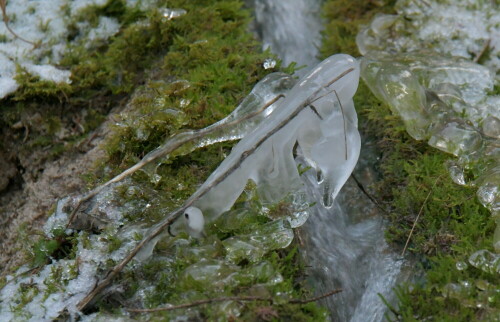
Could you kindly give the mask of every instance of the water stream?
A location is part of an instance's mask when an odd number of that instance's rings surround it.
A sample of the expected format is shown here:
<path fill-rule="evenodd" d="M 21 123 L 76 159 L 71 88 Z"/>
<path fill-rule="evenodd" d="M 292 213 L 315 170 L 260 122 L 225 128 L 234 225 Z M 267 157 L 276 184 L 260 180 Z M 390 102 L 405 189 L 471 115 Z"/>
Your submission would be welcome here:
<path fill-rule="evenodd" d="M 384 223 L 376 208 L 361 191 L 351 178 L 341 191 L 334 204 L 330 209 L 316 207 L 313 214 L 302 228 L 304 255 L 310 265 L 309 278 L 316 294 L 322 294 L 337 288 L 342 288 L 343 292 L 322 302 L 328 306 L 335 321 L 382 321 L 387 308 L 381 299 L 380 294 L 389 301 L 393 300 L 393 288 L 402 277 L 401 270 L 404 262 L 390 250 L 384 239 Z M 285 65 L 293 61 L 308 66 L 297 72 L 301 75 L 318 62 L 317 58 L 321 26 L 320 11 L 321 1 L 298 0 L 288 1 L 262 0 L 250 0 L 246 2 L 255 12 L 254 27 L 256 33 L 263 43 L 264 48 L 269 48 L 283 60 Z M 369 185 L 375 176 L 373 169 L 375 154 L 367 140 L 363 140 L 362 152 L 355 172 L 357 176 L 365 185 Z M 318 192 L 310 191 L 312 195 Z"/>

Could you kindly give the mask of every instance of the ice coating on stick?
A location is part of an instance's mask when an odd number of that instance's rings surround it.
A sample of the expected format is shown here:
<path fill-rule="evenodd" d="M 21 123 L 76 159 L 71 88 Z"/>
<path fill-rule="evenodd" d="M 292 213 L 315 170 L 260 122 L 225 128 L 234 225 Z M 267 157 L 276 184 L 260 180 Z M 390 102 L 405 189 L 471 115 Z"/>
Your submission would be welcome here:
<path fill-rule="evenodd" d="M 351 173 L 359 157 L 360 145 L 360 138 L 357 128 L 357 118 L 352 98 L 357 88 L 359 79 L 359 66 L 357 61 L 349 55 L 339 54 L 327 58 L 296 84 L 268 117 L 254 130 L 246 135 L 233 149 L 229 155 L 190 199 L 195 200 L 195 205 L 202 210 L 205 215 L 214 218 L 231 207 L 250 179 L 257 184 L 261 198 L 269 202 L 278 201 L 288 193 L 298 189 L 302 184 L 294 154 L 294 150 L 302 156 L 312 168 L 320 173 L 318 184 L 323 193 L 322 205 L 330 207 L 335 197 Z"/>

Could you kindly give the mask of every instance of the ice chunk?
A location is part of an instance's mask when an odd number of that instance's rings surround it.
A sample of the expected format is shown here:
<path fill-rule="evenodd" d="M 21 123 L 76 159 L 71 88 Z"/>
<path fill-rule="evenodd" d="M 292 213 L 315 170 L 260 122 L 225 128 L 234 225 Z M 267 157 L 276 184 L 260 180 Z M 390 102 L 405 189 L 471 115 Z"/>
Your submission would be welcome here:
<path fill-rule="evenodd" d="M 454 117 L 460 118 L 464 116 L 477 127 L 484 118 L 499 114 L 497 107 L 489 105 L 487 99 L 487 93 L 493 88 L 494 76 L 488 69 L 480 65 L 455 58 L 436 55 L 432 56 L 421 53 L 414 53 L 391 55 L 383 53 L 370 53 L 370 56 L 363 58 L 361 62 L 361 75 L 375 95 L 389 104 L 393 112 L 401 116 L 410 135 L 417 139 L 429 138 L 432 131 L 432 125 L 438 123 L 436 120 Z"/>
<path fill-rule="evenodd" d="M 491 252 L 486 250 L 481 250 L 472 254 L 469 258 L 469 263 L 473 266 L 482 270 L 489 273 L 493 273 L 500 274 L 500 255 Z"/>
<path fill-rule="evenodd" d="M 468 152 L 475 151 L 479 149 L 482 139 L 478 131 L 464 124 L 454 121 L 445 124 L 442 129 L 435 131 L 428 144 L 441 150 L 458 156 Z"/>
<path fill-rule="evenodd" d="M 287 194 L 300 188 L 302 184 L 294 157 L 294 148 L 300 147 L 300 152 L 313 168 L 322 173 L 324 179 L 317 187 L 323 191 L 324 204 L 327 208 L 349 176 L 358 159 L 360 147 L 360 138 L 357 128 L 357 118 L 352 99 L 357 88 L 359 77 L 359 67 L 357 61 L 350 56 L 338 54 L 326 59 L 298 82 L 270 116 L 263 120 L 255 130 L 248 134 L 235 146 L 230 154 L 191 198 L 206 216 L 215 217 L 230 209 L 236 199 L 241 193 L 249 179 L 257 183 L 260 196 L 264 201 L 277 202 Z"/>
<path fill-rule="evenodd" d="M 497 117 L 493 116 L 489 116 L 483 120 L 482 128 L 484 135 L 485 135 L 492 138 L 500 139 L 500 119 Z"/>
<path fill-rule="evenodd" d="M 247 235 L 242 235 L 231 237 L 223 241 L 222 243 L 226 249 L 226 257 L 230 262 L 237 263 L 244 259 L 248 260 L 250 262 L 258 262 L 268 251 L 287 247 L 292 241 L 294 237 L 293 230 L 282 220 L 278 220 L 267 224 L 258 230 Z"/>
<path fill-rule="evenodd" d="M 449 0 L 439 1 L 425 1 L 399 0 L 395 7 L 398 15 L 379 15 L 367 26 L 361 30 L 356 39 L 357 44 L 361 54 L 365 55 L 370 51 L 403 52 L 415 51 L 425 48 L 437 53 L 463 57 L 469 59 L 480 59 L 479 55 L 488 49 L 489 53 L 483 55 L 484 64 L 497 72 L 500 68 L 500 61 L 499 57 L 500 51 L 500 15 L 495 3 L 486 1 L 475 2 Z"/>
<path fill-rule="evenodd" d="M 170 20 L 175 19 L 184 15 L 188 12 L 187 11 L 183 9 L 175 9 L 165 8 L 161 10 L 161 12 L 163 16 L 166 20 Z"/>
<path fill-rule="evenodd" d="M 500 97 L 494 90 L 498 85 L 498 72 L 500 68 L 500 14 L 492 2 L 437 0 L 422 1 L 400 0 L 395 4 L 398 15 L 377 17 L 359 33 L 356 40 L 361 53 L 365 55 L 361 64 L 361 75 L 376 96 L 389 104 L 392 111 L 401 116 L 409 134 L 416 139 L 426 139 L 430 145 L 459 157 L 455 166 L 449 167 L 453 180 L 460 184 L 466 184 L 463 169 L 468 167 L 476 175 L 471 183 L 478 186 L 478 200 L 490 210 L 497 223 L 493 244 L 496 251 L 500 251 L 500 201 L 499 141 Z"/>

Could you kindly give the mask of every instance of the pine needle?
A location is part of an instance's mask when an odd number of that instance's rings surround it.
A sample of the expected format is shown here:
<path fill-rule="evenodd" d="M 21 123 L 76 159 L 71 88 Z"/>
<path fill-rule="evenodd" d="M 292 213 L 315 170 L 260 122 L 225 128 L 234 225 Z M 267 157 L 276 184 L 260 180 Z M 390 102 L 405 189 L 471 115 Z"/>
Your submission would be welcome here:
<path fill-rule="evenodd" d="M 428 193 L 425 199 L 422 204 L 418 214 L 414 222 L 410 232 L 403 250 L 401 255 L 404 256 L 411 238 L 418 221 L 423 211 L 424 207 L 428 200 L 434 188 L 441 177 L 440 175 L 436 180 L 431 188 Z"/>

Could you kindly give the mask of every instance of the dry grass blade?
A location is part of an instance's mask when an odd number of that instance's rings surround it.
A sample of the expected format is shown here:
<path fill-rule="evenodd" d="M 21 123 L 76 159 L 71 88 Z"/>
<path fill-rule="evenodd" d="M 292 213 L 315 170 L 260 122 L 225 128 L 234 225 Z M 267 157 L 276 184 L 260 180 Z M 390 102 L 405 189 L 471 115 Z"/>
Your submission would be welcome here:
<path fill-rule="evenodd" d="M 481 50 L 476 56 L 473 60 L 474 63 L 478 63 L 479 61 L 485 54 L 488 50 L 490 46 L 491 40 L 492 39 L 487 39 L 483 46 Z"/>
<path fill-rule="evenodd" d="M 2 10 L 3 18 L 4 23 L 5 21 L 9 19 L 8 18 L 6 14 L 6 0 L 0 0 L 0 9 Z"/>
<path fill-rule="evenodd" d="M 434 188 L 441 177 L 440 175 L 436 180 L 431 188 L 428 193 L 425 199 L 422 204 L 418 214 L 414 222 L 408 237 L 401 255 L 404 256 L 405 253 L 413 233 L 419 219 L 423 211 L 424 207 L 428 200 Z"/>

